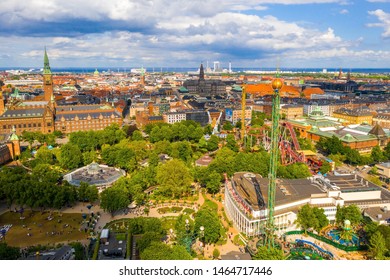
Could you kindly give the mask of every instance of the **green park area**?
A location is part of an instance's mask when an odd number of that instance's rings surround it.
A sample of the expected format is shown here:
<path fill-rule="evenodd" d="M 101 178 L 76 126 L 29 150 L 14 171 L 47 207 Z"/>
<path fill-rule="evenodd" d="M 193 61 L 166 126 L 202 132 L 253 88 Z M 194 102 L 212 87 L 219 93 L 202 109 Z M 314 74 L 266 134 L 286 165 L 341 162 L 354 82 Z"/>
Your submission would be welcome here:
<path fill-rule="evenodd" d="M 0 216 L 0 225 L 12 224 L 12 226 L 6 235 L 5 240 L 9 246 L 25 247 L 39 245 L 46 245 L 58 243 L 64 243 L 70 241 L 78 241 L 87 238 L 87 233 L 80 229 L 83 219 L 80 214 L 42 212 L 36 211 L 25 211 L 22 216 L 18 213 L 12 212 L 7 212 Z"/>

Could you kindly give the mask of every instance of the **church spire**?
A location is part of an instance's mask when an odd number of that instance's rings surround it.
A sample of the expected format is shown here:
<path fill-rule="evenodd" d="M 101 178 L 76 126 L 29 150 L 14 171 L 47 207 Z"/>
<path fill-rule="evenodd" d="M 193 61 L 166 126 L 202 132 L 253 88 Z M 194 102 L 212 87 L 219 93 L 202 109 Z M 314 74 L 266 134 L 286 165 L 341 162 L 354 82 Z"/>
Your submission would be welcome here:
<path fill-rule="evenodd" d="M 44 67 L 43 74 L 51 74 L 51 71 L 48 57 L 46 49 L 46 48 L 45 46 L 44 59 Z"/>
<path fill-rule="evenodd" d="M 203 63 L 201 63 L 200 67 L 199 80 L 204 80 L 204 72 Z"/>

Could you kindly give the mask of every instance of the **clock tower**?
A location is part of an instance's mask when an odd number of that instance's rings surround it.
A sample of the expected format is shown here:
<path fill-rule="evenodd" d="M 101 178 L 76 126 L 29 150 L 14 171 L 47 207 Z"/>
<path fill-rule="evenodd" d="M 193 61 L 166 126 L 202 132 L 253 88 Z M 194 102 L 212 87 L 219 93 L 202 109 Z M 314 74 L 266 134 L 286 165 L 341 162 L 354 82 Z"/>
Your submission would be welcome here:
<path fill-rule="evenodd" d="M 53 94 L 53 84 L 52 73 L 50 67 L 48 56 L 45 47 L 44 59 L 43 78 L 44 99 L 44 100 L 49 102 L 49 104 L 52 100 Z"/>

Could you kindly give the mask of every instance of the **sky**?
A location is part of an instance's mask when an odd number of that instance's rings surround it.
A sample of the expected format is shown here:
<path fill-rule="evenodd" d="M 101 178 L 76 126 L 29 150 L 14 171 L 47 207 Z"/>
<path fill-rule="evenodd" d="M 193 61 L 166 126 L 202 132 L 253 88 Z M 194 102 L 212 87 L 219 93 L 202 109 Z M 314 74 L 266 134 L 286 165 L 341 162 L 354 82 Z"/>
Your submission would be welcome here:
<path fill-rule="evenodd" d="M 266 68 L 270 67 L 329 68 L 390 68 L 390 0 L 205 0 L 17 0 L 0 0 L 0 67 L 43 67 L 43 53 L 45 45 L 53 68 L 68 67 L 198 67 L 200 63 L 219 61 L 223 68 L 227 68 L 230 60 L 233 67 L 247 67 Z"/>

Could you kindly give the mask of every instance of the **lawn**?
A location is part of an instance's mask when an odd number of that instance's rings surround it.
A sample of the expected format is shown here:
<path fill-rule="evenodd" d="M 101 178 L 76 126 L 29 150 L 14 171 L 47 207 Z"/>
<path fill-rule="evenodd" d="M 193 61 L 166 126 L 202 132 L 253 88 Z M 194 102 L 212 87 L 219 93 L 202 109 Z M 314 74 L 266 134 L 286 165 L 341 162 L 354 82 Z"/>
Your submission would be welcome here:
<path fill-rule="evenodd" d="M 25 247 L 35 245 L 45 245 L 57 243 L 65 243 L 69 241 L 73 241 L 86 239 L 89 236 L 83 230 L 79 231 L 81 228 L 81 223 L 83 220 L 81 214 L 65 213 L 63 214 L 55 212 L 51 214 L 53 219 L 49 221 L 48 218 L 50 214 L 49 212 L 34 212 L 26 210 L 23 215 L 25 219 L 20 219 L 20 213 L 8 212 L 0 216 L 0 225 L 13 224 L 6 236 L 6 241 L 8 245 L 20 247 Z M 32 236 L 28 236 L 29 233 Z"/>

